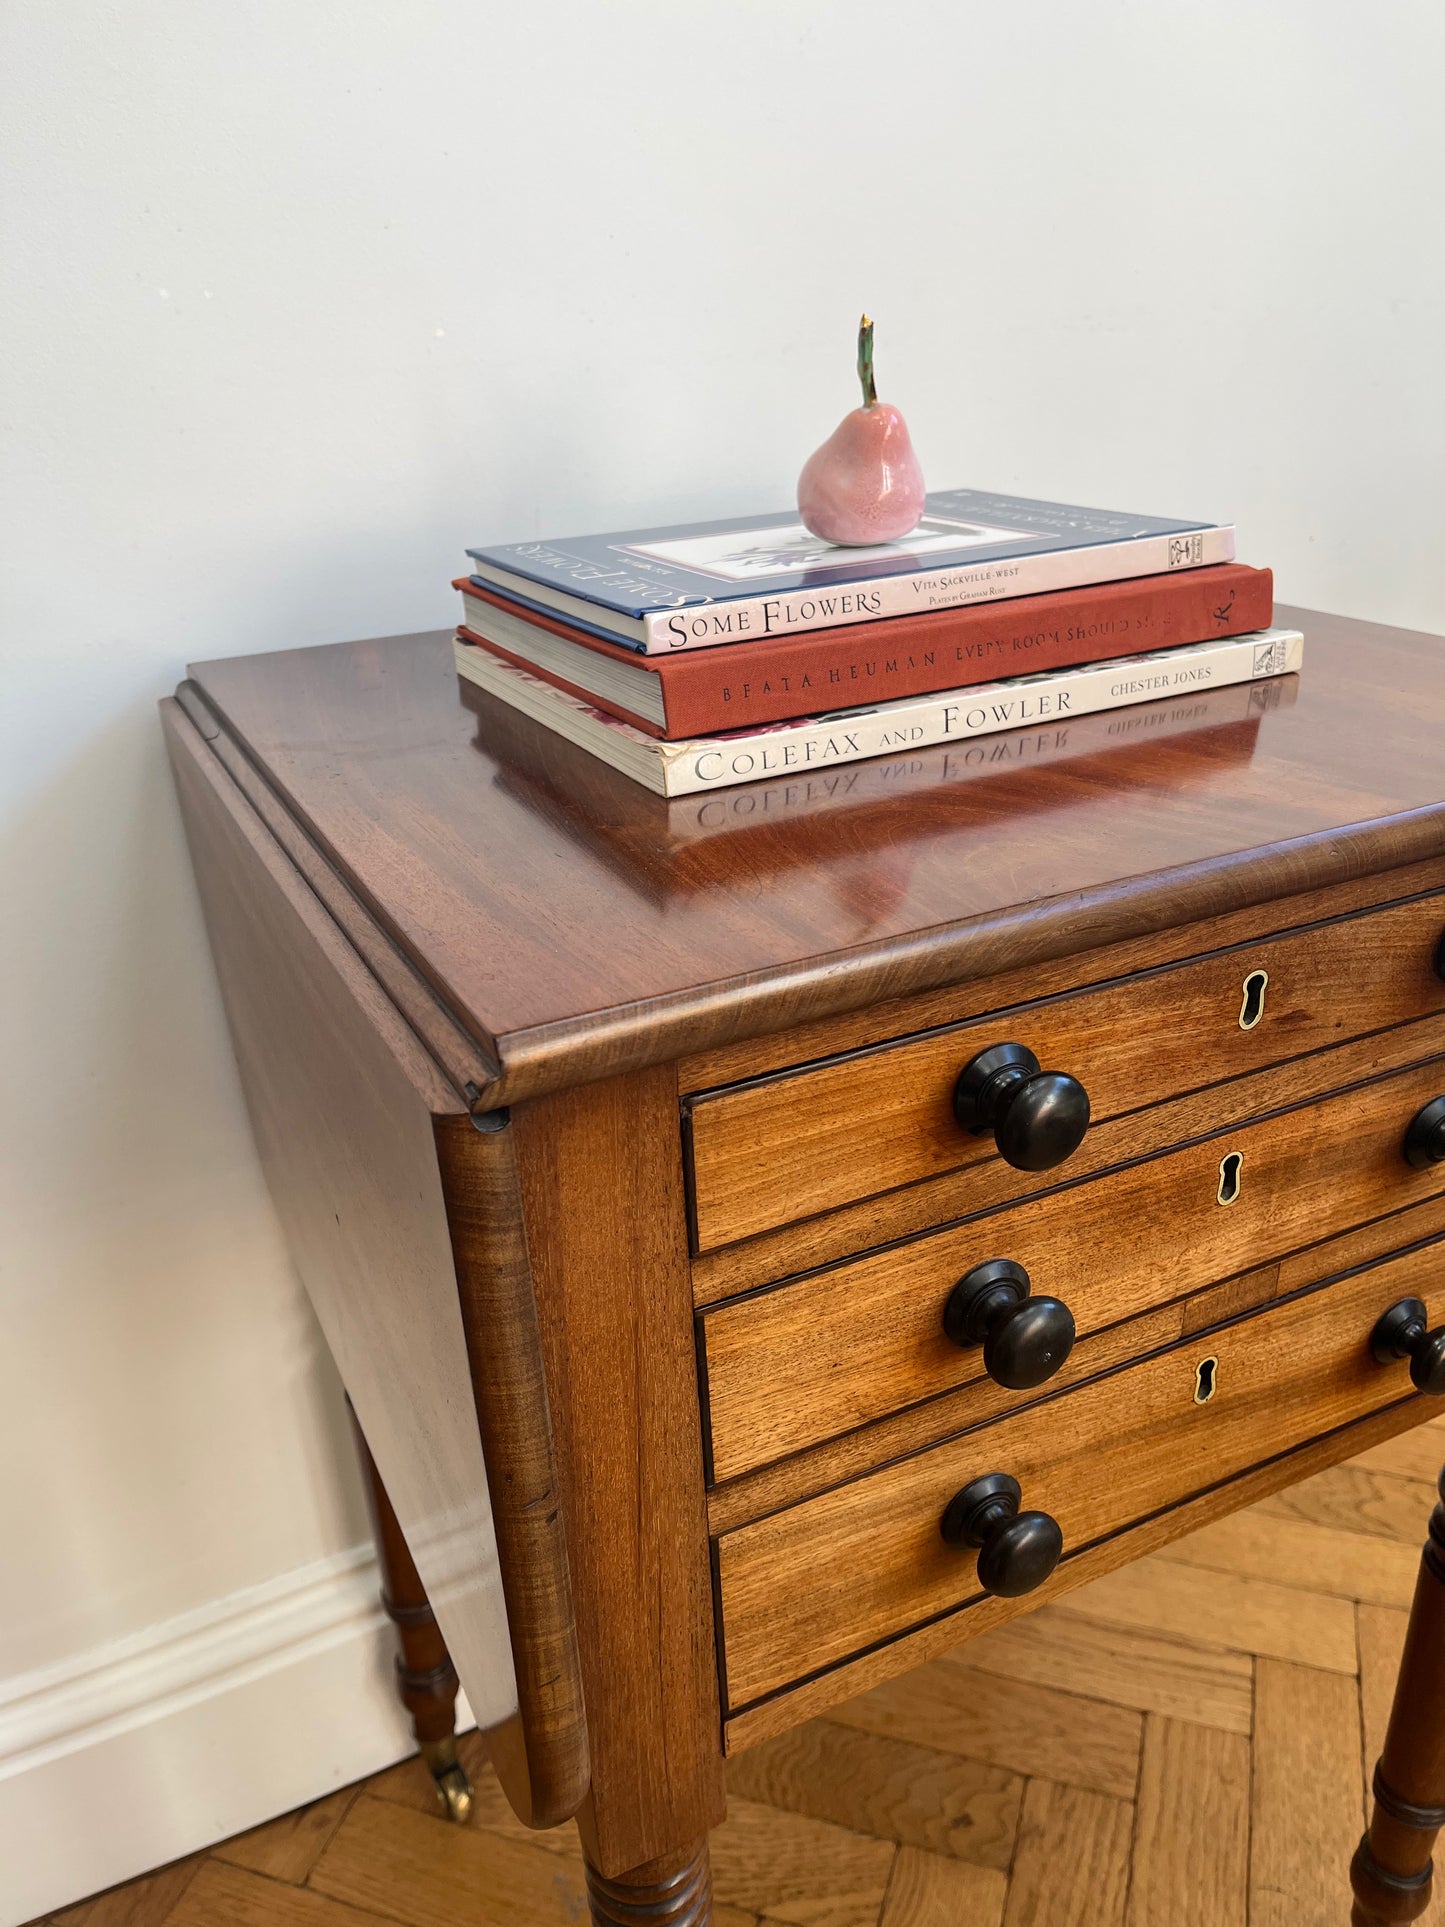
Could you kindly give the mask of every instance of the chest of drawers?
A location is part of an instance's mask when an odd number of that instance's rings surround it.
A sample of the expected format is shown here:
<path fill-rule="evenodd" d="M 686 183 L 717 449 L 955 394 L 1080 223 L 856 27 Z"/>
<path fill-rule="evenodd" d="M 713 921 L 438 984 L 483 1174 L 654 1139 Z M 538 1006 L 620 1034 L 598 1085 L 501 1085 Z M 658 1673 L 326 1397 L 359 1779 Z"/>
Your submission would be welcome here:
<path fill-rule="evenodd" d="M 1445 1376 L 1445 852 L 1445 669 L 1436 640 L 1305 614 L 1312 659 L 1300 682 L 1202 697 L 1155 734 L 999 739 L 982 758 L 932 750 L 852 790 L 817 780 L 667 805 L 455 684 L 444 637 L 401 638 L 200 665 L 164 711 L 170 750 L 243 1080 L 273 1192 L 375 1465 L 383 1553 L 408 1655 L 407 1693 L 444 1790 L 462 1800 L 446 1743 L 455 1667 L 484 1717 L 506 1792 L 529 1824 L 580 1823 L 598 1921 L 696 1927 L 709 1918 L 706 1832 L 722 1816 L 725 1756 L 1426 1415 Z M 1381 1814 L 1356 1870 L 1361 1920 L 1409 1918 L 1441 1778 L 1425 1733 L 1445 1705 L 1427 1690 L 1440 1615 L 1387 1752 Z"/>

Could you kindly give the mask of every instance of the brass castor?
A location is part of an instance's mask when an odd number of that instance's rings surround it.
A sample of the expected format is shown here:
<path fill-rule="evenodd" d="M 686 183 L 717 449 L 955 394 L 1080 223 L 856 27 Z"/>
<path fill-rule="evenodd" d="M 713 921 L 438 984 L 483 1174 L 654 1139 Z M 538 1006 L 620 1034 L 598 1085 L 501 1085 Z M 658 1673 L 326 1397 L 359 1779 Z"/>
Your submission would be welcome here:
<path fill-rule="evenodd" d="M 443 1817 L 456 1824 L 466 1824 L 472 1814 L 473 1790 L 466 1772 L 458 1757 L 455 1738 L 449 1737 L 443 1740 L 420 1743 L 420 1754 L 432 1778 Z"/>

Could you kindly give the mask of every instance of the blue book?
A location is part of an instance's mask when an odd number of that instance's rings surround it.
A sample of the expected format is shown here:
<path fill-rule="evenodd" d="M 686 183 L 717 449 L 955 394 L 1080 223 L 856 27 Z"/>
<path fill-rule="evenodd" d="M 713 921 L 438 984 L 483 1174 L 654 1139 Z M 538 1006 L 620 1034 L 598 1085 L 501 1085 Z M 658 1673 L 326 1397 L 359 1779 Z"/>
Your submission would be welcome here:
<path fill-rule="evenodd" d="M 860 548 L 834 546 L 810 534 L 794 512 L 469 550 L 474 581 L 528 609 L 562 619 L 587 634 L 653 653 L 747 641 L 1221 563 L 1235 558 L 1233 527 L 1116 513 L 968 490 L 931 493 L 918 526 L 900 541 Z"/>

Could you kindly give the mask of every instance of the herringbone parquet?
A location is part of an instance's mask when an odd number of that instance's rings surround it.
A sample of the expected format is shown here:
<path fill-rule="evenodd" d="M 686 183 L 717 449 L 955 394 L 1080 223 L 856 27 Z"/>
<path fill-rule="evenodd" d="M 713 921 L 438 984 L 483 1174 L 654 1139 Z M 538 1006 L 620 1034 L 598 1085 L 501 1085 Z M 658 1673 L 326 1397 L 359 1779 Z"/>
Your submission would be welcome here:
<path fill-rule="evenodd" d="M 1362 1827 L 1367 1766 L 1377 1754 L 1418 1554 L 1445 1440 L 1441 1419 L 1239 1514 L 734 1761 L 729 1818 L 713 1839 L 719 1927 L 1341 1927 L 1348 1918 L 1347 1861 Z M 425 1774 L 411 1762 L 159 1874 L 54 1916 L 48 1927 L 497 1927 L 574 1927 L 586 1918 L 575 1833 L 533 1836 L 512 1820 L 473 1735 L 463 1744 L 478 1792 L 473 1825 L 457 1830 L 433 1815 Z M 1445 1927 L 1445 1900 L 1436 1900 L 1426 1927 Z"/>

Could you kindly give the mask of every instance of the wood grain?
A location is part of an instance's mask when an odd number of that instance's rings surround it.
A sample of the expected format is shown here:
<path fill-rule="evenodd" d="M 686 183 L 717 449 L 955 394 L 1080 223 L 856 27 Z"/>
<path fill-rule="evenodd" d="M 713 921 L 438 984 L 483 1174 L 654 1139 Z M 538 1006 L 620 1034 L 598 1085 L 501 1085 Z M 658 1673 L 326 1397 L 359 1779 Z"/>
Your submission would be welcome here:
<path fill-rule="evenodd" d="M 1382 1540 L 1370 1561 L 1360 1562 L 1357 1535 L 1314 1522 L 1251 1514 L 1224 1519 L 1190 1537 L 1188 1545 L 1169 1551 L 1167 1558 L 1194 1566 L 1228 1571 L 1380 1605 L 1408 1606 L 1413 1591 L 1417 1564 L 1408 1546 Z"/>
<path fill-rule="evenodd" d="M 865 1736 L 840 1723 L 825 1720 L 808 1723 L 738 1757 L 728 1764 L 728 1795 L 764 1803 L 886 1839 L 1006 1871 L 1010 1862 L 1023 1784 L 1018 1774 L 928 1747 L 876 1735 Z"/>
<path fill-rule="evenodd" d="M 297 1886 L 287 1886 L 217 1859 L 206 1863 L 175 1910 L 167 1918 L 166 1927 L 375 1927 L 376 1914 L 334 1901 L 317 1892 Z"/>
<path fill-rule="evenodd" d="M 393 941 L 303 828 L 240 745 L 221 728 L 192 685 L 182 684 L 176 703 L 206 742 L 209 749 L 289 861 L 332 918 L 451 1086 L 463 1093 L 471 1084 L 485 1089 L 497 1076 L 497 1065 L 459 1023 L 417 965 Z"/>
<path fill-rule="evenodd" d="M 1167 1346 L 1182 1336 L 1197 1336 L 1244 1312 L 1445 1232 L 1445 1196 L 1306 1248 L 1258 1271 L 1247 1273 L 1080 1340 L 1048 1389 L 1057 1392 Z M 886 1463 L 1016 1409 L 1020 1395 L 983 1377 L 949 1395 L 914 1406 L 715 1487 L 709 1495 L 710 1528 L 717 1535 Z M 1405 1439 L 1381 1449 L 1421 1453 Z M 1437 1449 L 1445 1457 L 1445 1438 Z"/>
<path fill-rule="evenodd" d="M 1119 1168 L 1336 1094 L 1445 1053 L 1445 1016 L 1438 1016 L 1294 1060 L 1104 1124 L 1086 1134 L 1082 1147 L 1056 1174 L 1062 1184 L 1041 1194 L 1033 1178 L 996 1158 L 962 1172 L 923 1181 L 693 1259 L 695 1301 L 702 1307 L 772 1282 L 1032 1198 L 1037 1199 Z"/>
<path fill-rule="evenodd" d="M 189 721 L 171 704 L 164 711 L 167 741 L 225 1006 L 260 1157 L 292 1254 L 378 1466 L 468 1697 L 484 1716 L 505 1713 L 512 1695 L 496 1657 L 507 1652 L 485 1468 L 476 1424 L 433 1128 L 435 1116 L 464 1113 L 466 1106 Z"/>
<path fill-rule="evenodd" d="M 213 1858 L 278 1881 L 302 1884 L 356 1796 L 353 1788 L 348 1788 L 233 1839 L 212 1850 Z M 410 1776 L 429 1801 L 436 1800 L 427 1776 L 417 1773 Z"/>
<path fill-rule="evenodd" d="M 1266 1518 L 1295 1520 L 1404 1543 L 1420 1536 L 1420 1521 L 1427 1519 L 1436 1497 L 1432 1483 L 1374 1471 L 1362 1466 L 1338 1466 L 1298 1486 L 1261 1502 L 1259 1510 Z"/>
<path fill-rule="evenodd" d="M 1440 1552 L 1445 1540 L 1445 1498 L 1432 1512 L 1418 1571 L 1392 1703 L 1380 1756 L 1370 1775 L 1368 1830 L 1351 1863 L 1351 1883 L 1356 1902 L 1351 1920 L 1362 1927 L 1413 1919 L 1425 1911 L 1432 1896 L 1432 1853 L 1445 1816 L 1445 1731 L 1441 1718 L 1445 1703 L 1445 1569 Z"/>
<path fill-rule="evenodd" d="M 998 1157 L 991 1137 L 972 1137 L 954 1119 L 951 1096 L 960 1071 L 976 1053 L 1006 1040 L 1031 1048 L 1045 1070 L 1066 1070 L 1084 1083 L 1094 1124 L 1371 1032 L 1445 1011 L 1445 984 L 1433 968 L 1434 949 L 1445 927 L 1445 902 L 1439 895 L 1238 948 L 1217 956 L 1127 977 L 1092 990 L 1009 1007 L 944 1031 L 687 1101 L 697 1249 L 705 1251 L 837 1206 Z M 1262 1018 L 1251 1029 L 1241 1028 L 1244 979 L 1258 970 L 1269 973 Z M 1035 1189 L 1056 1182 L 1059 1174 L 1024 1174 Z"/>
<path fill-rule="evenodd" d="M 1097 946 L 1074 955 L 1029 966 L 1028 996 L 1048 997 L 1264 939 L 1361 910 L 1437 891 L 1445 885 L 1445 865 L 1434 857 L 1325 888 L 1293 894 L 1281 903 L 1264 903 Z M 926 993 L 884 1001 L 853 1012 L 793 1025 L 785 1032 L 744 1039 L 683 1057 L 678 1068 L 683 1092 L 700 1093 L 757 1076 L 819 1062 L 841 1052 L 865 1049 L 927 1030 L 960 1023 L 1020 1002 L 1019 973 L 1007 972 L 997 976 L 972 978 Z"/>
<path fill-rule="evenodd" d="M 1424 1426 L 1384 1442 L 1360 1455 L 1358 1463 L 1363 1469 L 1434 1483 L 1445 1459 L 1445 1441 L 1438 1421 L 1431 1421 Z"/>
<path fill-rule="evenodd" d="M 1146 1721 L 1133 1846 L 1127 1927 L 1247 1927 L 1250 1821 L 1251 1749 L 1247 1735 L 1208 1731 L 1170 1719 L 1152 1717 Z"/>
<path fill-rule="evenodd" d="M 442 1832 L 427 1816 L 399 1805 L 363 1797 L 354 1804 L 312 1872 L 310 1887 L 352 1908 L 383 1914 L 398 1881 L 404 1890 L 406 1927 L 454 1927 L 461 1920 L 473 1927 L 514 1927 L 519 1918 L 558 1916 L 575 1921 L 586 1917 L 585 1874 L 581 1863 L 496 1834 L 455 1827 Z"/>
<path fill-rule="evenodd" d="M 1034 1596 L 1036 1606 L 1067 1597 L 1162 1548 L 1193 1529 L 1328 1466 L 1361 1453 L 1419 1422 L 1416 1404 L 1408 1400 L 1283 1455 L 1150 1518 L 1062 1562 L 1045 1597 Z M 808 1718 L 832 1710 L 848 1693 L 859 1693 L 946 1653 L 964 1641 L 981 1636 L 1019 1615 L 1020 1602 L 982 1598 L 726 1719 L 724 1732 L 728 1754 L 737 1754 Z M 1199 1575 L 1183 1574 L 1195 1586 Z"/>
<path fill-rule="evenodd" d="M 956 1282 L 983 1260 L 1006 1256 L 1027 1268 L 1034 1292 L 1062 1298 L 1085 1335 L 1229 1275 L 1445 1190 L 1445 1164 L 1416 1173 L 1401 1157 L 1400 1141 L 1409 1118 L 1445 1085 L 1445 1059 L 1039 1199 L 707 1311 L 702 1317 L 713 1475 L 721 1480 L 984 1376 L 982 1347 L 959 1348 L 944 1333 L 943 1313 Z M 1225 1209 L 1218 1202 L 1221 1160 L 1227 1152 L 1244 1157 L 1241 1196 Z"/>
<path fill-rule="evenodd" d="M 1346 1871 L 1364 1822 L 1358 1703 L 1354 1680 L 1263 1658 L 1256 1668 L 1256 1742 L 1253 1793 L 1253 1848 L 1250 1885 L 1250 1927 L 1339 1927 L 1347 1901 Z"/>
<path fill-rule="evenodd" d="M 1066 1556 L 1141 1517 L 1411 1394 L 1406 1373 L 1374 1364 L 1365 1341 L 1377 1317 L 1399 1298 L 1437 1281 L 1439 1252 L 1428 1246 L 1196 1339 L 726 1535 L 717 1550 L 729 1702 L 736 1709 L 790 1682 L 978 1596 L 973 1559 L 944 1543 L 938 1525 L 951 1496 L 972 1478 L 1002 1469 L 1021 1481 L 1024 1505 L 1049 1512 L 1063 1530 Z M 1217 1359 L 1217 1395 L 1207 1404 L 1194 1403 L 1196 1362 L 1207 1353 Z"/>
<path fill-rule="evenodd" d="M 912 1846 L 903 1846 L 896 1857 L 882 1911 L 880 1927 L 958 1927 L 965 1921 L 969 1927 L 1000 1927 L 1008 1884 L 1003 1873 L 934 1855 Z"/>
<path fill-rule="evenodd" d="M 1382 1751 L 1409 1617 L 1407 1609 L 1362 1604 L 1357 1607 L 1357 1626 L 1362 1736 L 1362 1766 L 1367 1784 Z M 1420 1516 L 1428 1519 L 1429 1507 Z"/>
<path fill-rule="evenodd" d="M 721 1817 L 724 1802 L 714 1634 L 674 1075 L 664 1068 L 520 1106 L 512 1112 L 528 1247 L 551 1409 L 592 1763 L 592 1792 L 581 1816 L 589 1857 L 605 1876 L 615 1878 L 697 1840 Z"/>
<path fill-rule="evenodd" d="M 518 1698 L 517 1716 L 489 1733 L 491 1754 L 520 1816 L 535 1828 L 554 1827 L 576 1814 L 590 1783 L 590 1757 L 569 1565 L 552 1439 L 551 1414 L 512 1132 L 505 1113 L 490 1113 L 479 1119 L 439 1119 L 436 1133 L 472 1388 L 493 1494 L 493 1512 Z"/>
<path fill-rule="evenodd" d="M 502 1072 L 487 1099 L 496 1103 L 976 977 L 998 974 L 1445 854 L 1437 746 L 1445 705 L 1433 639 L 1314 613 L 1280 612 L 1309 629 L 1311 659 L 1293 704 L 1268 713 L 1245 758 L 1207 729 L 1073 769 L 1065 762 L 904 798 L 860 885 L 847 810 L 788 820 L 735 856 L 725 837 L 673 848 L 668 809 L 636 787 L 598 782 L 592 759 L 562 743 L 551 744 L 552 791 L 520 781 L 499 707 L 459 694 L 446 633 L 268 653 L 194 667 L 199 696 L 260 767 L 308 834 Z"/>
<path fill-rule="evenodd" d="M 1005 1927 L 1122 1927 L 1127 1896 L 1132 1809 L 1127 1802 L 1069 1786 L 1034 1781 L 1027 1791 L 1005 1917 Z"/>
<path fill-rule="evenodd" d="M 1046 1720 L 1024 1694 L 1023 1722 L 1037 1728 L 1039 1779 L 1070 1754 L 1071 1734 L 1087 1755 L 1099 1755 L 1098 1709 L 1131 1713 L 1129 1659 L 1153 1648 L 1178 1654 L 1201 1673 L 1225 1660 L 1252 1676 L 1251 1659 L 1210 1645 L 1219 1624 L 1209 1614 L 1168 1640 L 1052 1607 L 977 1638 L 925 1670 L 913 1703 L 920 1733 L 939 1729 L 953 1752 L 829 1719 L 807 1725 L 733 1760 L 728 1774 L 752 1841 L 737 1855 L 743 1893 L 757 1902 L 774 1831 L 749 1819 L 759 1806 L 830 1824 L 804 1841 L 789 1836 L 785 1857 L 803 1874 L 788 1885 L 789 1912 L 807 1920 L 809 1899 L 824 1916 L 847 1890 L 832 1866 L 833 1829 L 898 1847 L 882 1898 L 882 1918 L 905 1905 L 954 1927 L 996 1919 L 999 1889 L 1010 1867 L 1022 1790 L 1020 1775 L 967 1755 L 1012 1750 L 1021 1701 L 1009 1691 L 1009 1669 L 1034 1665 L 1051 1698 Z M 390 1920 L 411 1927 L 416 1910 L 432 1916 L 436 1886 L 415 1877 L 420 1837 L 407 1828 L 395 1856 L 383 1845 L 371 1858 L 375 1880 L 367 1913 L 309 1890 L 292 1846 L 305 1841 L 307 1862 L 336 1825 L 337 1811 L 364 1791 L 360 1825 L 383 1804 L 404 1805 L 430 1829 L 430 1855 L 444 1866 L 453 1860 L 456 1832 L 437 1816 L 429 1774 L 414 1759 L 211 1852 L 208 1863 L 191 1862 L 71 1908 L 51 1921 L 136 1927 L 358 1927 L 361 1921 Z M 1277 1744 L 1289 1749 L 1279 1778 L 1299 1769 L 1295 1725 L 1319 1686 L 1316 1667 L 1293 1667 L 1294 1698 L 1288 1722 L 1269 1722 L 1251 1745 L 1247 1734 L 1150 1715 L 1115 1777 L 1124 1790 L 1105 1798 L 1128 1802 L 1126 1771 L 1139 1765 L 1126 1927 L 1239 1927 L 1240 1808 L 1249 1809 L 1240 1765 L 1270 1780 Z M 475 1786 L 471 1835 L 482 1843 L 464 1854 L 464 1876 L 486 1881 L 493 1833 L 526 1854 L 581 1867 L 576 1828 L 531 1833 L 517 1820 L 486 1758 L 484 1736 L 468 1733 L 459 1748 Z M 1378 1755 L 1404 1629 L 1403 1612 L 1358 1607 L 1364 1762 Z M 1329 1473 L 1332 1526 L 1352 1540 L 1363 1576 L 1381 1541 L 1373 1488 L 1391 1475 L 1374 1473 L 1360 1486 L 1357 1530 L 1347 1525 L 1350 1481 Z M 972 1670 L 998 1681 L 985 1702 L 932 1704 L 932 1678 L 945 1667 Z M 507 1927 L 575 1927 L 564 1898 L 543 1879 Z M 1056 1833 L 1064 1865 L 1094 1850 L 1096 1811 L 1085 1801 Z M 1252 1846 L 1266 1861 L 1288 1851 L 1296 1815 L 1287 1801 L 1264 1816 L 1267 1831 L 1283 1830 L 1284 1844 L 1255 1828 Z M 716 1899 L 714 1927 L 768 1927 L 764 1915 L 730 1896 Z M 1303 1571 L 1295 1584 L 1275 1586 L 1310 1624 L 1317 1600 Z M 1341 1863 L 1320 1869 L 1321 1886 L 1334 1879 L 1335 1920 L 1348 1913 Z M 1325 1765 L 1312 1759 L 1296 1798 L 1336 1797 L 1318 1784 Z M 1429 1499 L 1390 1541 L 1415 1550 Z M 955 1888 L 939 1867 L 944 1856 L 986 1885 Z M 268 1861 L 264 1879 L 236 1864 L 251 1853 Z M 952 1818 L 948 1834 L 923 1839 L 946 1806 Z M 1080 1663 L 1079 1633 L 1097 1635 L 1101 1645 Z M 1175 1563 L 1175 1578 L 1227 1579 Z M 1145 1581 L 1165 1564 L 1147 1559 L 1133 1569 Z M 1423 1921 L 1445 1919 L 1439 1895 Z M 1038 1636 L 1032 1652 L 1017 1643 L 1023 1632 Z M 1306 1886 L 1305 1916 L 1317 1900 Z M 1085 1903 L 1080 1927 L 1094 1927 Z M 1359 1761 L 1347 1777 L 1361 1785 Z"/>
<path fill-rule="evenodd" d="M 1252 1667 L 1246 1655 L 1207 1645 L 1207 1628 L 1195 1627 L 1192 1637 L 1170 1637 L 1092 1620 L 1081 1611 L 1046 1606 L 962 1646 L 940 1661 L 1008 1681 L 1044 1685 L 1064 1678 L 1070 1693 L 1247 1736 L 1252 1720 Z M 1087 1590 L 1070 1601 L 1087 1599 Z"/>
<path fill-rule="evenodd" d="M 711 1836 L 717 1895 L 734 1905 L 790 1927 L 875 1927 L 896 1850 L 890 1843 L 865 1837 L 835 1826 L 744 1799 L 730 1801 L 727 1819 Z"/>
<path fill-rule="evenodd" d="M 1202 1571 L 1158 1555 L 1140 1561 L 1132 1571 L 1112 1570 L 1070 1597 L 1070 1609 L 1103 1627 L 1194 1639 L 1227 1651 L 1290 1660 L 1340 1674 L 1354 1674 L 1357 1664 L 1351 1601 L 1310 1593 L 1229 1572 Z"/>
<path fill-rule="evenodd" d="M 1017 1774 L 1081 1787 L 1123 1799 L 1132 1798 L 1137 1777 L 1142 1731 L 1142 1718 L 1128 1709 L 1076 1697 L 1052 1687 L 997 1680 L 940 1662 L 901 1676 L 835 1709 L 828 1718 L 858 1731 L 987 1762 Z"/>

